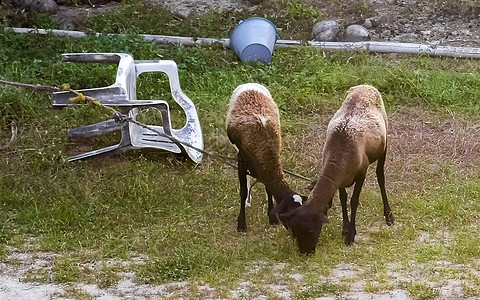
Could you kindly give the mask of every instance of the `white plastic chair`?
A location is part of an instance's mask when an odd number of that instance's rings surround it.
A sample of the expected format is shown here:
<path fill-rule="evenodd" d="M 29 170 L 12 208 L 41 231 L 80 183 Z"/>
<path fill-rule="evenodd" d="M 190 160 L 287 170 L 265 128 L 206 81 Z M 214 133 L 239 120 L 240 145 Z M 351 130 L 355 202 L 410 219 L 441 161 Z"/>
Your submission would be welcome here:
<path fill-rule="evenodd" d="M 138 109 L 152 107 L 160 111 L 162 118 L 162 125 L 147 125 L 160 132 L 174 137 L 174 139 L 167 138 L 131 122 L 119 123 L 112 119 L 98 123 L 69 129 L 68 137 L 88 137 L 105 134 L 117 130 L 121 130 L 121 139 L 119 144 L 69 157 L 69 162 L 111 152 L 145 148 L 153 148 L 165 150 L 175 153 L 184 153 L 197 164 L 202 160 L 202 153 L 177 141 L 182 142 L 203 150 L 203 137 L 195 106 L 193 102 L 182 92 L 179 81 L 177 65 L 173 60 L 135 61 L 131 55 L 123 53 L 73 53 L 62 55 L 63 60 L 69 62 L 83 62 L 118 63 L 118 69 L 115 83 L 107 87 L 84 89 L 78 91 L 97 100 L 104 105 L 117 107 L 120 112 L 135 120 L 138 113 Z M 171 125 L 170 112 L 168 103 L 163 100 L 137 100 L 136 93 L 136 79 L 143 72 L 163 72 L 168 76 L 172 97 L 184 111 L 186 116 L 186 123 L 181 129 L 174 129 Z M 74 105 L 68 100 L 76 95 L 71 92 L 55 92 L 53 96 L 52 106 L 57 107 L 62 107 Z"/>

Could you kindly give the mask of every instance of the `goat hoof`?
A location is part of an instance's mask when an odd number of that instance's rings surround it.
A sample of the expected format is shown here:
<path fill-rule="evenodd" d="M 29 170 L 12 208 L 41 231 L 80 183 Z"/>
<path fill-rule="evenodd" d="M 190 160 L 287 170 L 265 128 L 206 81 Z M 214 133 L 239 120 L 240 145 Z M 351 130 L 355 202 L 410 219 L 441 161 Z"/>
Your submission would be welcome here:
<path fill-rule="evenodd" d="M 356 233 L 356 232 L 355 228 L 354 230 L 349 230 L 346 232 L 345 239 L 345 244 L 348 245 L 352 245 L 354 241 Z"/>
<path fill-rule="evenodd" d="M 386 222 L 386 224 L 389 226 L 393 225 L 394 221 L 393 213 L 391 212 L 390 212 L 385 216 Z"/>
<path fill-rule="evenodd" d="M 247 230 L 246 225 L 240 226 L 242 225 L 238 225 L 237 228 L 237 232 L 246 232 Z"/>
<path fill-rule="evenodd" d="M 274 218 L 270 217 L 269 220 L 269 224 L 272 225 L 279 225 L 280 223 L 279 219 L 276 217 Z"/>
<path fill-rule="evenodd" d="M 346 238 L 345 239 L 345 244 L 348 246 L 352 245 L 354 242 L 354 236 L 351 236 L 351 237 L 347 234 Z"/>

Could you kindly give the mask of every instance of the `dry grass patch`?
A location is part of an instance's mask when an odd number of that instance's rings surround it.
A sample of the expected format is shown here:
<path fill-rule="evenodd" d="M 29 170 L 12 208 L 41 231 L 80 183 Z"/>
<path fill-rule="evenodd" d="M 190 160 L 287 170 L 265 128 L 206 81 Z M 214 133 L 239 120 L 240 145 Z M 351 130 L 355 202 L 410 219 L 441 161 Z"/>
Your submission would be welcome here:
<path fill-rule="evenodd" d="M 452 112 L 439 112 L 427 111 L 421 108 L 402 108 L 389 113 L 388 147 L 386 167 L 387 187 L 391 193 L 408 190 L 413 188 L 423 190 L 437 187 L 453 178 L 466 179 L 477 174 L 480 163 L 480 120 L 476 118 L 469 118 L 458 116 Z M 307 126 L 299 125 L 301 131 L 285 137 L 284 142 L 285 149 L 284 154 L 287 166 L 294 166 L 295 170 L 314 178 L 319 174 L 322 157 L 322 151 L 328 123 L 333 113 L 332 111 L 324 111 L 309 118 Z M 370 167 L 366 183 L 366 187 L 377 188 L 374 167 Z"/>

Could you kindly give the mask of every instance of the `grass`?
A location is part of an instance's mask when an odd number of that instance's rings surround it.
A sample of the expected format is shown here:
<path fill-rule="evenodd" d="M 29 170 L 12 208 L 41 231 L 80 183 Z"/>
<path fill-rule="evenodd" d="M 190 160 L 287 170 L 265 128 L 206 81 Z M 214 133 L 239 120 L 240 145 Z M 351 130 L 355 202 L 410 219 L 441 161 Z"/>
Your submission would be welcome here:
<path fill-rule="evenodd" d="M 248 292 L 239 292 L 238 298 L 269 294 L 272 299 L 282 298 L 265 286 L 287 284 L 296 300 L 335 295 L 341 297 L 356 281 L 325 282 L 340 265 L 351 264 L 356 278 L 365 278 L 365 290 L 371 292 L 403 288 L 415 299 L 435 299 L 438 286 L 448 279 L 461 278 L 465 293 L 476 297 L 479 281 L 473 271 L 478 265 L 480 239 L 478 221 L 480 210 L 479 156 L 470 147 L 458 145 L 459 159 L 452 160 L 448 151 L 436 148 L 435 137 L 465 124 L 478 124 L 480 66 L 479 61 L 420 56 L 400 56 L 394 60 L 387 56 L 361 53 L 323 52 L 313 48 L 276 49 L 270 66 L 241 64 L 232 51 L 217 46 L 163 47 L 141 40 L 133 34 L 147 30 L 149 16 L 118 27 L 128 14 L 142 8 L 142 4 L 134 2 L 131 6 L 100 18 L 91 18 L 84 24 L 95 30 L 103 28 L 133 33 L 124 38 L 89 36 L 83 39 L 53 36 L 17 35 L 5 30 L 0 34 L 0 59 L 0 79 L 20 82 L 53 85 L 68 83 L 75 89 L 113 84 L 116 65 L 62 63 L 60 55 L 66 52 L 129 52 L 137 59 L 174 59 L 178 64 L 182 89 L 196 103 L 207 149 L 233 156 L 234 152 L 225 135 L 224 122 L 229 94 L 241 83 L 255 81 L 268 86 L 281 110 L 285 165 L 296 172 L 314 177 L 327 122 L 351 86 L 366 83 L 374 85 L 382 92 L 391 121 L 391 149 L 387 163 L 387 187 L 396 222 L 391 228 L 384 225 L 379 192 L 371 168 L 361 197 L 358 218 L 358 240 L 352 247 L 344 246 L 341 234 L 341 215 L 337 198 L 329 215 L 331 220 L 322 231 L 316 254 L 310 257 L 299 256 L 295 244 L 283 228 L 268 226 L 263 189 L 258 185 L 254 190 L 254 204 L 247 212 L 248 233 L 235 232 L 238 209 L 238 192 L 235 170 L 209 158 L 197 166 L 178 156 L 154 152 L 129 152 L 119 156 L 68 163 L 66 158 L 79 147 L 99 148 L 113 143 L 119 136 L 111 135 L 86 141 L 68 141 L 65 129 L 109 118 L 109 114 L 91 107 L 50 110 L 51 95 L 0 85 L 0 146 L 9 140 L 12 121 L 19 128 L 15 143 L 0 152 L 0 259 L 15 268 L 8 245 L 27 251 L 43 251 L 59 254 L 51 269 L 53 281 L 74 286 L 79 282 L 95 283 L 101 287 L 113 286 L 120 281 L 124 272 L 135 272 L 137 284 L 169 284 L 188 280 L 190 296 L 203 295 L 200 286 L 207 284 L 215 289 L 218 297 L 234 298 L 230 292 L 245 282 L 252 284 Z M 139 98 L 154 99 L 170 97 L 164 77 L 147 74 L 139 79 Z M 191 25 L 206 24 L 199 36 L 222 36 L 235 21 L 223 22 L 225 16 L 210 14 L 196 20 L 187 20 Z M 301 2 L 285 1 L 290 22 L 310 21 L 317 14 Z M 435 134 L 431 140 L 424 139 L 412 128 L 405 137 L 412 148 L 403 147 L 399 130 L 417 122 L 429 125 L 424 134 Z M 170 24 L 170 33 L 182 33 L 171 16 L 165 12 L 157 15 L 160 24 Z M 100 264 L 99 270 L 86 267 L 91 261 L 104 262 L 110 260 L 128 261 L 126 266 Z M 304 182 L 289 177 L 296 190 L 304 193 Z M 143 117 L 147 123 L 158 117 L 148 111 Z M 80 289 L 72 288 L 71 294 L 88 298 Z M 182 289 L 173 285 L 174 295 L 181 295 Z M 443 268 L 439 262 L 449 262 L 454 268 Z M 174 116 L 182 117 L 173 104 Z M 51 278 L 46 273 L 31 277 Z M 473 162 L 466 167 L 458 160 Z M 302 280 L 292 279 L 296 273 Z M 417 149 L 427 149 L 418 155 Z M 391 273 L 401 273 L 400 279 Z"/>
<path fill-rule="evenodd" d="M 435 290 L 427 284 L 423 283 L 413 283 L 408 286 L 408 290 L 410 293 L 413 299 L 418 300 L 426 300 L 435 299 L 438 295 L 438 291 Z"/>
<path fill-rule="evenodd" d="M 457 11 L 462 12 L 474 11 L 479 9 L 478 3 L 474 0 L 444 0 L 446 1 L 442 1 L 443 6 Z"/>
<path fill-rule="evenodd" d="M 70 259 L 68 258 L 64 258 L 66 259 L 61 259 L 55 262 L 54 266 L 52 270 L 55 276 L 56 281 L 60 283 L 67 283 L 71 282 L 78 281 L 80 273 L 80 271 L 76 264 Z"/>
<path fill-rule="evenodd" d="M 305 289 L 300 291 L 296 294 L 296 298 L 299 299 L 310 299 L 328 296 L 334 295 L 337 296 L 341 296 L 341 293 L 346 291 L 345 287 L 339 286 L 341 285 L 326 283 L 322 283 L 324 284 L 314 284 L 316 285 L 306 287 Z"/>

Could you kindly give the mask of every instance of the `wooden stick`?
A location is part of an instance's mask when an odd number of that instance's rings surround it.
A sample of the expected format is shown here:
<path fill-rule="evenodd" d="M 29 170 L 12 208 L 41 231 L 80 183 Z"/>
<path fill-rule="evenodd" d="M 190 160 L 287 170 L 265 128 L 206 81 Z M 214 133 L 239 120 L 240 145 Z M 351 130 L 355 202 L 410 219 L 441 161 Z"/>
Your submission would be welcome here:
<path fill-rule="evenodd" d="M 12 133 L 11 137 L 9 141 L 6 145 L 0 147 L 0 150 L 4 150 L 9 148 L 12 143 L 16 140 L 18 129 L 17 131 L 17 127 L 15 123 L 15 122 L 12 121 L 11 126 L 11 133 Z"/>
<path fill-rule="evenodd" d="M 13 82 L 8 81 L 0 80 L 0 84 L 8 85 L 16 87 L 20 87 L 32 89 L 36 91 L 55 92 L 62 91 L 58 88 L 53 86 L 42 85 L 38 84 L 28 84 Z"/>

